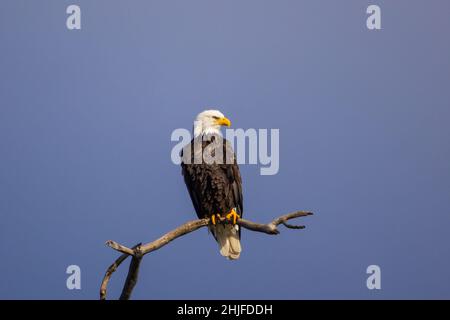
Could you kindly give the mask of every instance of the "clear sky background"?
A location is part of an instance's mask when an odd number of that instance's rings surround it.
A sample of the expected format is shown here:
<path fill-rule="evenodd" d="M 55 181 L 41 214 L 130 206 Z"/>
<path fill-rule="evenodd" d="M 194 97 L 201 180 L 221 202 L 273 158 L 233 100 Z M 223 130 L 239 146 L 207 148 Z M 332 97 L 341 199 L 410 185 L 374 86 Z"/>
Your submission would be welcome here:
<path fill-rule="evenodd" d="M 315 211 L 316 215 L 300 221 L 308 226 L 302 231 L 283 230 L 278 237 L 242 231 L 243 253 L 238 261 L 230 262 L 221 257 L 214 241 L 205 228 L 184 237 L 145 258 L 133 298 L 307 299 L 312 298 L 450 298 L 450 40 L 450 2 L 442 0 L 422 1 L 229 0 L 41 1 L 1 0 L 0 11 L 0 298 L 96 299 L 103 273 L 118 254 L 104 245 L 109 238 L 128 245 L 152 240 L 195 216 L 179 167 L 170 162 L 171 134 L 175 128 L 191 128 L 194 116 L 208 106 L 216 106 L 231 119 L 235 128 L 280 128 L 280 172 L 274 176 L 259 176 L 259 165 L 241 166 L 246 218 L 266 223 L 275 216 L 299 209 Z M 82 31 L 69 31 L 66 27 L 66 8 L 70 4 L 79 4 L 82 11 Z M 382 31 L 369 31 L 366 27 L 366 7 L 377 3 L 382 9 Z M 67 290 L 65 268 L 73 263 L 82 267 L 82 290 Z M 366 286 L 366 268 L 373 263 L 381 267 L 383 289 L 370 291 Z M 117 299 L 128 267 L 128 262 L 112 277 L 109 296 Z"/>

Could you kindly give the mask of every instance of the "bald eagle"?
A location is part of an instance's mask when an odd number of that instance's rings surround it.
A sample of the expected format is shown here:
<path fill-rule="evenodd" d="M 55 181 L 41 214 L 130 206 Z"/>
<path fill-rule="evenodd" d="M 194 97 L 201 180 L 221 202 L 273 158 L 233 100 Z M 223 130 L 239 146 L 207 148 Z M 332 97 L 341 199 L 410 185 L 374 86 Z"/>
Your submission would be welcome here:
<path fill-rule="evenodd" d="M 207 110 L 198 114 L 194 122 L 194 136 L 191 142 L 183 148 L 181 155 L 182 159 L 181 164 L 183 177 L 198 218 L 211 218 L 209 229 L 217 242 L 222 256 L 234 260 L 239 258 L 241 251 L 240 237 L 241 233 L 240 227 L 236 223 L 237 219 L 243 216 L 243 204 L 241 176 L 234 152 L 229 142 L 221 136 L 220 126 L 230 126 L 231 122 L 218 110 Z M 219 223 L 218 217 L 226 218 L 230 223 Z M 211 160 L 206 161 L 207 151 Z"/>

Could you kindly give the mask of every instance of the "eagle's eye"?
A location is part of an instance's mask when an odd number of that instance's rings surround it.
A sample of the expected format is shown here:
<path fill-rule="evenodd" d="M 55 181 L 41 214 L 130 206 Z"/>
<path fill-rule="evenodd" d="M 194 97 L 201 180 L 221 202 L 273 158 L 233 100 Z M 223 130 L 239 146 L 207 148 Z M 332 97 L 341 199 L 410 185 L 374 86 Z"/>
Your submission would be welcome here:
<path fill-rule="evenodd" d="M 217 116 L 212 116 L 213 119 L 218 120 L 220 118 Z"/>

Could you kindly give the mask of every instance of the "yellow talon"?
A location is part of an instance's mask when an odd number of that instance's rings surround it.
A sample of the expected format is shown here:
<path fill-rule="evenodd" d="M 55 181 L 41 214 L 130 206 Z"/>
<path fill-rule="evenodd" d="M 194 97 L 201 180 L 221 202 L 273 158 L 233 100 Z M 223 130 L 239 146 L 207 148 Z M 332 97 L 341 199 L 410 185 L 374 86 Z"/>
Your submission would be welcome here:
<path fill-rule="evenodd" d="M 211 217 L 211 221 L 213 225 L 216 225 L 216 220 L 217 218 L 220 222 L 221 216 L 220 214 L 213 214 Z"/>
<path fill-rule="evenodd" d="M 233 217 L 233 224 L 236 224 L 238 218 L 240 218 L 240 217 L 233 208 L 227 216 L 226 214 L 226 218 L 229 220 L 231 220 L 231 217 Z"/>

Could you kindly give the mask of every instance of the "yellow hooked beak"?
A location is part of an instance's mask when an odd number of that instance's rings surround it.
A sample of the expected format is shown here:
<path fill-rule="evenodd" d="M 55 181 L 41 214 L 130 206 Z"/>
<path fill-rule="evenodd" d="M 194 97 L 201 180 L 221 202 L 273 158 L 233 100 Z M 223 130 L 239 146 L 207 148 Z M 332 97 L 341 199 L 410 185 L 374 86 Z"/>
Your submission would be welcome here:
<path fill-rule="evenodd" d="M 224 117 L 222 118 L 220 118 L 216 120 L 217 125 L 230 127 L 231 126 L 231 122 L 228 118 Z"/>

